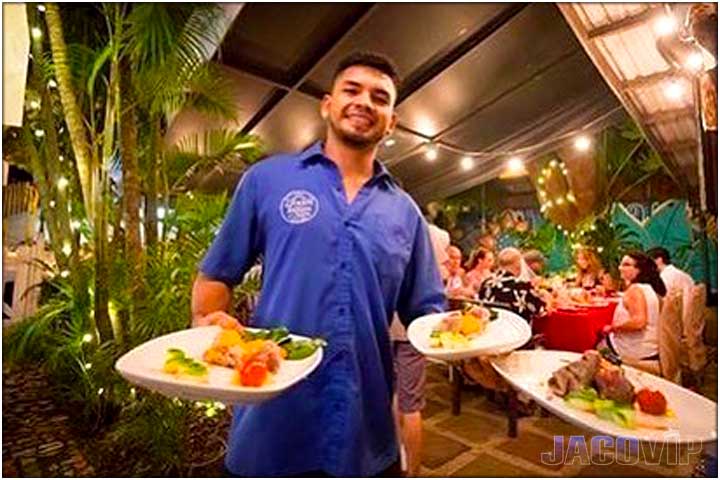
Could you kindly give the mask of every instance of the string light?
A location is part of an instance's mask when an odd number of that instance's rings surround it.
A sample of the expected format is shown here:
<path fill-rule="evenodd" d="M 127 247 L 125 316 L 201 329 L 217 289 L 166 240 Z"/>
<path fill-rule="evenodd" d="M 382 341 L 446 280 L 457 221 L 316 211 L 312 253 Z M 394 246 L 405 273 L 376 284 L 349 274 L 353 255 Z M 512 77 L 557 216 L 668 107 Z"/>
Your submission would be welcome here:
<path fill-rule="evenodd" d="M 166 212 L 164 207 L 158 207 L 156 212 L 157 216 L 157 218 L 161 220 L 164 219 L 165 215 Z"/>
<path fill-rule="evenodd" d="M 63 155 L 59 155 L 58 159 L 59 159 L 60 162 L 63 162 L 64 161 L 64 157 Z"/>
<path fill-rule="evenodd" d="M 72 252 L 72 247 L 69 241 L 65 241 L 63 245 L 62 252 L 64 255 L 69 256 Z M 62 276 L 63 276 L 62 272 L 61 275 Z M 68 274 L 69 276 L 69 271 Z"/>
<path fill-rule="evenodd" d="M 37 10 L 43 13 L 46 11 L 46 7 L 42 4 L 40 4 L 37 6 Z"/>
<path fill-rule="evenodd" d="M 540 176 L 542 177 L 539 177 L 537 183 L 538 181 L 538 184 L 542 185 L 546 182 L 545 181 L 544 177 Z"/>
<path fill-rule="evenodd" d="M 602 253 L 604 249 L 602 246 L 601 246 L 597 247 L 597 249 L 598 253 Z"/>
<path fill-rule="evenodd" d="M 427 149 L 425 153 L 425 156 L 428 161 L 434 161 L 436 160 L 438 156 L 438 152 L 437 148 L 434 144 L 430 144 Z"/>
<path fill-rule="evenodd" d="M 60 177 L 57 182 L 57 185 L 58 189 L 63 190 L 69 185 L 69 180 L 65 177 Z"/>
<path fill-rule="evenodd" d="M 571 193 L 571 192 L 567 194 L 566 197 L 567 200 L 572 203 L 576 201 L 576 199 L 573 193 Z"/>
<path fill-rule="evenodd" d="M 49 203 L 49 206 L 50 208 L 54 208 L 56 206 L 56 202 L 53 200 L 52 199 Z"/>
<path fill-rule="evenodd" d="M 54 79 L 50 79 L 48 82 L 48 86 L 51 88 L 56 88 L 57 86 L 57 84 Z"/>
<path fill-rule="evenodd" d="M 564 199 L 561 197 L 560 197 L 555 200 L 555 204 L 559 206 L 563 204 L 564 204 Z"/>
<path fill-rule="evenodd" d="M 558 166 L 558 162 L 554 159 L 549 162 L 550 169 L 551 168 L 556 168 Z"/>
<path fill-rule="evenodd" d="M 34 131 L 34 135 L 39 138 L 40 138 L 44 137 L 45 133 L 44 130 L 41 129 L 37 129 Z"/>
<path fill-rule="evenodd" d="M 87 332 L 84 336 L 83 334 L 82 341 L 85 343 L 89 343 L 91 342 L 93 338 L 92 334 L 88 333 Z"/>
<path fill-rule="evenodd" d="M 460 162 L 460 166 L 463 171 L 468 171 L 472 169 L 475 165 L 473 158 L 467 156 L 462 158 Z"/>
<path fill-rule="evenodd" d="M 574 143 L 575 147 L 578 151 L 584 152 L 590 149 L 590 144 L 591 144 L 590 140 L 587 136 L 583 135 L 577 138 Z"/>
<path fill-rule="evenodd" d="M 689 55 L 687 59 L 685 64 L 686 68 L 692 71 L 698 71 L 702 69 L 704 65 L 704 61 L 703 56 L 700 52 L 696 51 Z"/>
<path fill-rule="evenodd" d="M 104 393 L 104 389 L 102 386 L 101 388 L 99 388 L 97 393 L 99 394 L 97 395 L 102 395 Z"/>
<path fill-rule="evenodd" d="M 392 138 L 388 138 L 384 143 L 385 146 L 387 147 L 391 147 L 395 145 L 396 144 L 396 140 Z"/>
<path fill-rule="evenodd" d="M 29 103 L 31 109 L 38 109 L 40 108 L 40 104 L 39 102 L 35 100 L 31 100 Z"/>
<path fill-rule="evenodd" d="M 85 369 L 88 370 L 92 368 L 92 364 L 90 363 L 85 363 L 84 366 Z"/>
<path fill-rule="evenodd" d="M 31 30 L 31 35 L 33 39 L 40 39 L 42 36 L 42 32 L 40 28 L 36 27 L 32 27 Z"/>
<path fill-rule="evenodd" d="M 61 278 L 65 278 L 69 277 L 70 273 L 68 270 L 62 270 L 64 271 L 60 272 L 60 276 Z M 65 252 L 65 248 L 63 248 L 63 254 L 64 252 L 67 256 L 68 255 L 71 253 L 71 248 L 66 254 Z"/>

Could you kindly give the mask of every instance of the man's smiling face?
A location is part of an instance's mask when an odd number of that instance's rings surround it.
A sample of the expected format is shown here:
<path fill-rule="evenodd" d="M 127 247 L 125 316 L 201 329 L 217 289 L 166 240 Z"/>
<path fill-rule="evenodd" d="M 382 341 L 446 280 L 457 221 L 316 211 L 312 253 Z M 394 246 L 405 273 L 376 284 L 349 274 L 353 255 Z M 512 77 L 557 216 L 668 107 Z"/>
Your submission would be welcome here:
<path fill-rule="evenodd" d="M 387 75 L 373 68 L 358 65 L 347 68 L 336 78 L 330 94 L 324 96 L 321 106 L 321 112 L 333 133 L 341 142 L 356 148 L 367 148 L 378 144 L 384 136 L 392 131 L 396 122 L 394 108 L 397 92 L 392 79 Z"/>

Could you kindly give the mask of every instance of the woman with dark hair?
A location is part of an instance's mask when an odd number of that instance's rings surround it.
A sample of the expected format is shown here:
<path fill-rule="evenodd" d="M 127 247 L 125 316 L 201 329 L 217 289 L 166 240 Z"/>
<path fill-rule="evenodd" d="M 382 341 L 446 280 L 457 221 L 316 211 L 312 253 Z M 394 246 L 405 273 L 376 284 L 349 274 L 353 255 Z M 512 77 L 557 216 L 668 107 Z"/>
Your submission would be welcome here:
<path fill-rule="evenodd" d="M 617 355 L 621 358 L 631 358 L 643 360 L 653 360 L 658 358 L 658 324 L 662 297 L 666 295 L 666 288 L 660 276 L 654 261 L 642 252 L 638 251 L 630 251 L 623 257 L 619 266 L 620 276 L 627 287 L 625 291 L 621 302 L 616 309 L 612 324 L 606 328 L 607 335 L 607 346 Z"/>
<path fill-rule="evenodd" d="M 465 283 L 477 293 L 485 280 L 492 275 L 492 270 L 495 263 L 495 258 L 493 252 L 483 247 L 478 247 L 471 255 L 470 259 L 465 266 L 469 269 L 465 276 Z"/>

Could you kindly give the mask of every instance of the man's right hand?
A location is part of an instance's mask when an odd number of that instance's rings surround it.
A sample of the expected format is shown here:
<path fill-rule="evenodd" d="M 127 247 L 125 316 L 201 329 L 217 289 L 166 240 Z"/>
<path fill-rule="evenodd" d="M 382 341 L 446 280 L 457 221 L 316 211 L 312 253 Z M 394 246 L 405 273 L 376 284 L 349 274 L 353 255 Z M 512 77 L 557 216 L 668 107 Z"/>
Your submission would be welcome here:
<path fill-rule="evenodd" d="M 242 332 L 244 328 L 238 320 L 227 313 L 223 311 L 216 311 L 196 319 L 193 323 L 195 327 L 202 326 L 217 325 L 224 329 L 234 329 Z"/>

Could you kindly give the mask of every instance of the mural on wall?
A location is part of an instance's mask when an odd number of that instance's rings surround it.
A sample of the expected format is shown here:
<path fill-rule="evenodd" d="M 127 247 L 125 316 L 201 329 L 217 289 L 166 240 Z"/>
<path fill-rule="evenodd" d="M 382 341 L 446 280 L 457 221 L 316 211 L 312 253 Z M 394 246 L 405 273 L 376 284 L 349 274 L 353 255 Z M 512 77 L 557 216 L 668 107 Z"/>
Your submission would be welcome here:
<path fill-rule="evenodd" d="M 708 282 L 712 290 L 717 290 L 717 226 L 714 218 L 708 218 L 705 230 L 701 228 L 702 222 L 692 211 L 685 200 L 670 200 L 651 204 L 633 203 L 628 204 L 614 203 L 607 217 L 591 219 L 579 225 L 575 232 L 570 232 L 546 220 L 538 209 L 506 209 L 498 212 L 465 206 L 449 209 L 441 208 L 443 221 L 447 222 L 445 226 L 451 233 L 453 243 L 461 248 L 467 257 L 483 236 L 493 235 L 497 249 L 513 246 L 523 249 L 538 249 L 547 257 L 547 273 L 559 273 L 567 270 L 573 266 L 573 245 L 590 244 L 597 248 L 607 268 L 615 273 L 619 259 L 624 251 L 633 248 L 646 250 L 655 246 L 663 246 L 668 249 L 676 265 L 689 273 L 698 282 Z"/>

